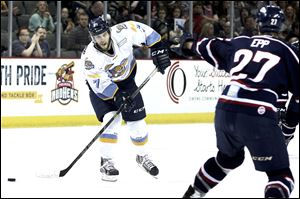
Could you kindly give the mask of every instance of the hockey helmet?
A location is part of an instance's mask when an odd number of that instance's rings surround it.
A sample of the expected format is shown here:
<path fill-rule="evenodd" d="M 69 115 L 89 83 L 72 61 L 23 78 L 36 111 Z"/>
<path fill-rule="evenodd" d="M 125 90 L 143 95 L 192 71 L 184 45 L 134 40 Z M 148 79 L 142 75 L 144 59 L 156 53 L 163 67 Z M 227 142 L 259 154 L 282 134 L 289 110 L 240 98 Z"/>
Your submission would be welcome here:
<path fill-rule="evenodd" d="M 109 30 L 109 24 L 99 16 L 100 17 L 91 20 L 89 24 L 89 27 L 88 28 L 91 35 L 92 36 L 100 35 L 101 34 Z"/>
<path fill-rule="evenodd" d="M 284 22 L 285 19 L 284 14 L 282 10 L 279 6 L 269 5 L 268 5 L 259 9 L 258 13 L 257 14 L 257 21 L 261 32 L 279 32 L 283 22 Z"/>

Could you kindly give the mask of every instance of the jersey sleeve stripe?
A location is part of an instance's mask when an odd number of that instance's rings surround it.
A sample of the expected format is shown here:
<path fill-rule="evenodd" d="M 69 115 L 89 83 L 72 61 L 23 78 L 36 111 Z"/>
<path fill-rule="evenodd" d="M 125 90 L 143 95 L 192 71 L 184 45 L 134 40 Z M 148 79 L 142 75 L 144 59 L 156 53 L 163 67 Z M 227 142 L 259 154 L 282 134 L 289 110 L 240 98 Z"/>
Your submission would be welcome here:
<path fill-rule="evenodd" d="M 112 99 L 116 92 L 117 92 L 118 88 L 116 84 L 114 83 L 112 83 L 104 89 L 102 93 L 96 92 L 96 95 L 100 98 L 104 100 L 107 100 Z"/>
<path fill-rule="evenodd" d="M 216 39 L 213 39 L 209 41 L 206 47 L 208 55 L 210 56 L 214 63 L 214 65 L 218 70 L 219 66 L 218 61 L 216 60 L 212 53 L 210 45 L 212 44 L 210 43 Z"/>
<path fill-rule="evenodd" d="M 150 34 L 150 35 L 146 37 L 146 46 L 149 47 L 153 46 L 155 44 L 161 40 L 161 36 L 157 33 L 154 31 Z"/>

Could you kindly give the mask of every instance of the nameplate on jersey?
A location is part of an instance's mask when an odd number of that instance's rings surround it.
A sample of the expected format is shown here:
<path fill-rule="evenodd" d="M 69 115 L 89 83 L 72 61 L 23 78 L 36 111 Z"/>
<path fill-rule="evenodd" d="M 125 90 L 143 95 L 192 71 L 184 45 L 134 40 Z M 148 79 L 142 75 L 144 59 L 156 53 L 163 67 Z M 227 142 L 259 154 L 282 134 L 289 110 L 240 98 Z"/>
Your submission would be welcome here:
<path fill-rule="evenodd" d="M 254 39 L 252 43 L 251 42 L 251 47 L 258 47 L 263 48 L 265 46 L 270 44 L 270 41 L 269 40 L 261 39 Z"/>

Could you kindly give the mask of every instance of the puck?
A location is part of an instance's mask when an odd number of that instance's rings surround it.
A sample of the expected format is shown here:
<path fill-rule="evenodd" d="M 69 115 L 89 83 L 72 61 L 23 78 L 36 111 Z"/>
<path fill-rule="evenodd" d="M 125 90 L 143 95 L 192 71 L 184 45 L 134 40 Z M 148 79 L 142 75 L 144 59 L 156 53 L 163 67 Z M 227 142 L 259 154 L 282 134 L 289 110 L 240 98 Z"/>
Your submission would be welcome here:
<path fill-rule="evenodd" d="M 15 178 L 8 178 L 8 181 L 13 182 L 17 181 L 16 180 Z"/>

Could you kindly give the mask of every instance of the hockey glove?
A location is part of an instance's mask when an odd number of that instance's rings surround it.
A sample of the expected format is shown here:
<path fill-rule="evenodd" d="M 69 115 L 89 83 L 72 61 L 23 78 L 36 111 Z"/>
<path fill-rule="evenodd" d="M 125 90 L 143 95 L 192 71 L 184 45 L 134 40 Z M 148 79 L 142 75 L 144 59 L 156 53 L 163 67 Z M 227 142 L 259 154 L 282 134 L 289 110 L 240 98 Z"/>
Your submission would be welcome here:
<path fill-rule="evenodd" d="M 127 92 L 118 90 L 113 99 L 114 103 L 118 108 L 121 107 L 122 104 L 124 104 L 124 111 L 126 112 L 130 112 L 134 106 L 136 104 L 133 101 L 133 100 Z"/>
<path fill-rule="evenodd" d="M 174 53 L 181 57 L 187 57 L 197 55 L 191 50 L 193 49 L 187 49 L 186 47 L 186 43 L 189 42 L 194 42 L 194 39 L 190 33 L 186 32 L 184 32 L 178 41 L 173 41 L 173 43 L 170 47 L 170 50 Z"/>
<path fill-rule="evenodd" d="M 277 110 L 279 122 L 280 128 L 281 126 L 286 120 L 286 115 L 287 111 L 286 108 L 277 108 Z"/>
<path fill-rule="evenodd" d="M 171 63 L 168 52 L 167 45 L 163 45 L 163 44 L 164 43 L 160 42 L 151 47 L 151 56 L 153 60 L 154 65 L 157 67 L 159 72 L 163 74 L 165 73 L 165 69 L 172 64 Z"/>

